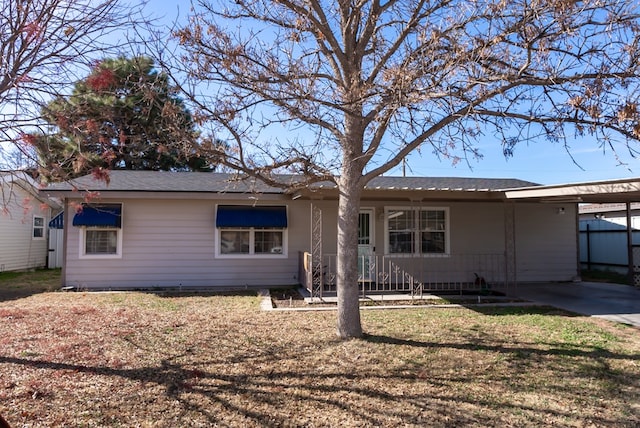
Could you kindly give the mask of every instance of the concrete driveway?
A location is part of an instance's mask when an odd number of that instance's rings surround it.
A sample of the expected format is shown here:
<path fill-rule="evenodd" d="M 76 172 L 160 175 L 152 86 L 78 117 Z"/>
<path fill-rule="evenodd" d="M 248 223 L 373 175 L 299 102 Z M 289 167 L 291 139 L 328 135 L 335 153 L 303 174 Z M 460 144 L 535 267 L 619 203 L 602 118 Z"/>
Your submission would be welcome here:
<path fill-rule="evenodd" d="M 625 285 L 605 283 L 582 282 L 580 283 L 555 283 L 533 284 L 520 284 L 510 290 L 508 295 L 578 313 L 584 315 L 592 316 L 640 327 L 640 289 Z"/>

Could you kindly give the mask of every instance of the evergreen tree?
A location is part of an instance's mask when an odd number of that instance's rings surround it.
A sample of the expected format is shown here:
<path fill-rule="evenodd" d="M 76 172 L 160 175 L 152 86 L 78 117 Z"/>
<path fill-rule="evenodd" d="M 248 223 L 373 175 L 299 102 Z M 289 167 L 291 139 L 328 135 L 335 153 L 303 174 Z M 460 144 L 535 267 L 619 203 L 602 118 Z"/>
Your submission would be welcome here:
<path fill-rule="evenodd" d="M 48 134 L 30 136 L 30 142 L 36 149 L 44 173 L 51 179 L 65 179 L 101 169 L 154 170 L 213 170 L 213 165 L 199 156 L 198 136 L 192 116 L 169 82 L 166 74 L 155 71 L 153 61 L 146 57 L 106 59 L 96 65 L 88 77 L 76 83 L 71 96 L 54 99 L 43 110 L 43 116 L 55 132 Z"/>

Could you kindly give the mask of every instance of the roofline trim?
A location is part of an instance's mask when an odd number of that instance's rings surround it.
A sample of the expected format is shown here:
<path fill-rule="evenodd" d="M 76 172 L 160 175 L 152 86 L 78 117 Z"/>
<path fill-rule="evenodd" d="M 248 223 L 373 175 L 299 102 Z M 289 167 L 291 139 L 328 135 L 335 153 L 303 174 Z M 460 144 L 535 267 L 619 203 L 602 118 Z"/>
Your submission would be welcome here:
<path fill-rule="evenodd" d="M 561 185 L 541 186 L 536 188 L 526 188 L 506 190 L 505 193 L 507 199 L 537 198 L 570 197 L 577 197 L 585 195 L 611 194 L 637 192 L 640 191 L 640 178 L 628 179 L 600 181 L 589 182 Z"/>

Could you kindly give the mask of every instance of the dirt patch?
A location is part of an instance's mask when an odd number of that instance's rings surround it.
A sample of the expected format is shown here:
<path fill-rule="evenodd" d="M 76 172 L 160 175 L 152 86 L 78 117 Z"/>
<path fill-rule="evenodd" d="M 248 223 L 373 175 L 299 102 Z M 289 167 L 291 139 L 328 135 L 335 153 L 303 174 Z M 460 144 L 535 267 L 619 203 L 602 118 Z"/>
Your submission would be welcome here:
<path fill-rule="evenodd" d="M 273 289 L 269 290 L 273 307 L 278 308 L 297 308 L 304 307 L 308 306 L 304 299 L 302 295 L 297 289 L 293 288 L 283 288 L 279 289 Z"/>

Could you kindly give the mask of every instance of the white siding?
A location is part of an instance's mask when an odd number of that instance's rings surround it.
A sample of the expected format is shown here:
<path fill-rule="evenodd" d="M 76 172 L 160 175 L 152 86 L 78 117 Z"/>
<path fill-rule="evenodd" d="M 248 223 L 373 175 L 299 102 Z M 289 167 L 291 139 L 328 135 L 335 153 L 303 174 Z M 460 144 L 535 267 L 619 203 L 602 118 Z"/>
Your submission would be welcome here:
<path fill-rule="evenodd" d="M 50 219 L 50 208 L 43 206 L 42 202 L 17 185 L 5 182 L 0 184 L 2 188 L 0 199 L 0 271 L 24 270 L 44 267 L 46 263 L 47 251 L 47 225 Z M 44 220 L 43 238 L 33 238 L 33 216 L 41 216 Z"/>

